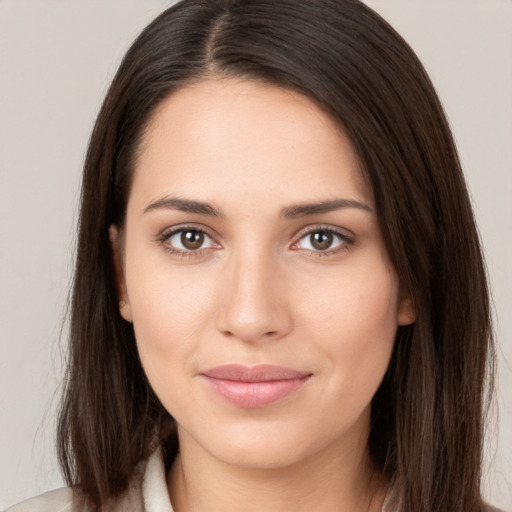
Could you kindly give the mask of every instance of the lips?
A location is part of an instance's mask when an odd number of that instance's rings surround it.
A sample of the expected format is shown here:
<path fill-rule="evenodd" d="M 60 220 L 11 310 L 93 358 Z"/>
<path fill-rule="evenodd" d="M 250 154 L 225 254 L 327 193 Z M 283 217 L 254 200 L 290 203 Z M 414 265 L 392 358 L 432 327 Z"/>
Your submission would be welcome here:
<path fill-rule="evenodd" d="M 213 368 L 201 373 L 208 388 L 235 406 L 245 408 L 258 408 L 267 406 L 297 391 L 308 381 L 312 374 L 278 366 L 270 365 L 261 365 L 250 367 L 242 365 L 232 364 Z"/>

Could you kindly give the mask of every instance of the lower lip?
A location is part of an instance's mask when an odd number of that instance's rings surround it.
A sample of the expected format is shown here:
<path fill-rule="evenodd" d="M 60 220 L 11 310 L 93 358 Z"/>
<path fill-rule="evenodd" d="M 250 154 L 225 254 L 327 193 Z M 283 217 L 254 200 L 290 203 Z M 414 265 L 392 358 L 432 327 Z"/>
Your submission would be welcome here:
<path fill-rule="evenodd" d="M 213 378 L 202 375 L 210 388 L 233 405 L 244 408 L 260 408 L 271 404 L 295 392 L 305 384 L 311 375 L 300 378 L 273 381 L 255 382 L 251 382 L 233 381 Z"/>

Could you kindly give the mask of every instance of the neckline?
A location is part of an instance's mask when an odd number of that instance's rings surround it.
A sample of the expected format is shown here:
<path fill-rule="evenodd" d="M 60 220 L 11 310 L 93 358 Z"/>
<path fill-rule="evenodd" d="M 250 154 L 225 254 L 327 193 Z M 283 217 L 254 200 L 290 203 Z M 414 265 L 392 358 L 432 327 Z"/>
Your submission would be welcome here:
<path fill-rule="evenodd" d="M 170 499 L 165 471 L 165 467 L 161 449 L 159 448 L 149 457 L 144 471 L 142 483 L 142 497 L 145 512 L 174 512 Z M 392 486 L 390 486 L 386 494 L 381 511 L 382 512 L 393 512 L 390 508 L 390 503 L 393 492 Z"/>

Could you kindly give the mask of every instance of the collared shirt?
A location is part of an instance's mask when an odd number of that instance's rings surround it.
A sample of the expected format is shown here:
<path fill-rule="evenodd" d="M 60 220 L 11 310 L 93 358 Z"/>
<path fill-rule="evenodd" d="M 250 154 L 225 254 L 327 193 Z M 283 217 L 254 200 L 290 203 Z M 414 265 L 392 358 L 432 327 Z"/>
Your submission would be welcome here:
<path fill-rule="evenodd" d="M 163 458 L 160 450 L 157 450 L 148 460 L 141 478 L 135 478 L 125 494 L 110 503 L 106 503 L 101 509 L 105 512 L 173 512 L 167 486 L 166 475 Z M 4 512 L 90 512 L 94 509 L 85 498 L 81 498 L 68 487 L 51 491 L 13 506 Z M 387 504 L 387 499 L 382 508 L 382 512 L 394 512 Z M 501 512 L 489 507 L 488 512 Z"/>
<path fill-rule="evenodd" d="M 105 504 L 102 508 L 105 512 L 174 512 L 169 498 L 163 458 L 159 449 L 149 459 L 145 467 L 142 478 L 134 478 L 127 492 L 120 497 L 110 503 Z M 6 510 L 6 512 L 90 512 L 94 509 L 88 502 L 77 493 L 73 493 L 71 488 L 67 487 L 48 492 L 20 503 Z"/>

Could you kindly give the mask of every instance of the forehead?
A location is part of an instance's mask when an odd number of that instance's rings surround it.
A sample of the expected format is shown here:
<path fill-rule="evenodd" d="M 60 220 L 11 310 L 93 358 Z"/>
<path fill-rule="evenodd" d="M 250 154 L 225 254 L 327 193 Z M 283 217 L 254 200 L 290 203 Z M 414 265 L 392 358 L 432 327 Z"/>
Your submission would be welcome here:
<path fill-rule="evenodd" d="M 338 124 L 307 97 L 291 90 L 247 80 L 215 79 L 197 83 L 178 90 L 160 104 L 155 111 L 147 127 L 135 167 L 134 189 L 144 187 L 144 195 L 154 197 L 160 194 L 198 194 L 205 200 L 215 200 L 220 192 L 228 197 L 247 193 L 267 195 L 267 202 L 276 196 L 288 195 L 291 201 L 301 201 L 306 190 L 310 199 L 326 199 L 326 195 L 352 195 L 371 202 L 371 191 L 359 168 L 359 160 L 353 146 Z"/>

